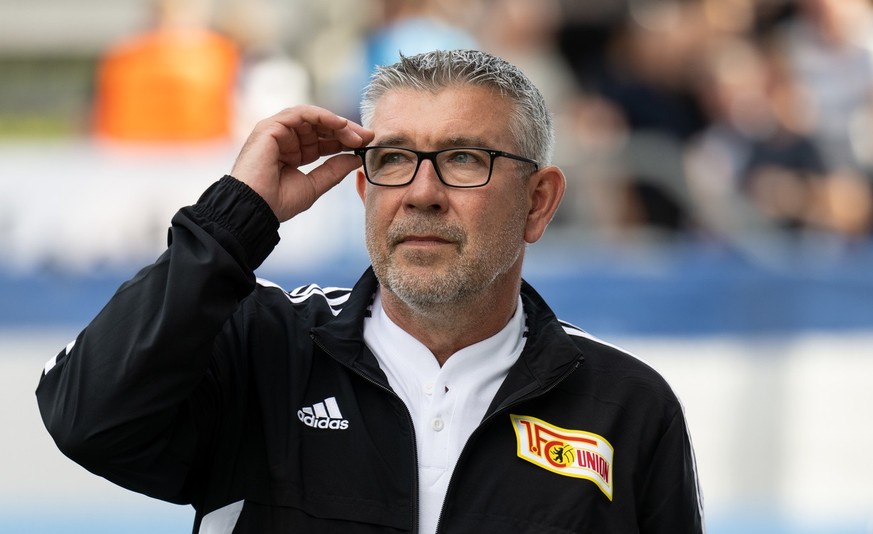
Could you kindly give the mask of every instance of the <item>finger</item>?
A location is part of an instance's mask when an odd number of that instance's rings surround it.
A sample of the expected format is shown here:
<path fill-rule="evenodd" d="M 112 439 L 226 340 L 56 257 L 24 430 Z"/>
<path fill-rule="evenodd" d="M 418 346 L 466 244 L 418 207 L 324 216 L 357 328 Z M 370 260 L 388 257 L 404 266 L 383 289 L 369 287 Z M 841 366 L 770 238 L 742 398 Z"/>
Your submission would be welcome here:
<path fill-rule="evenodd" d="M 350 121 L 327 110 L 316 106 L 300 106 L 285 110 L 272 117 L 275 121 L 282 125 L 290 132 L 300 138 L 301 144 L 315 141 L 319 138 L 336 138 L 345 137 L 352 140 L 357 128 L 350 126 Z"/>
<path fill-rule="evenodd" d="M 339 140 L 328 139 L 326 140 L 319 140 L 319 153 L 323 156 L 331 155 L 336 154 L 342 152 L 348 152 L 351 148 L 341 143 Z"/>
<path fill-rule="evenodd" d="M 319 196 L 323 194 L 340 182 L 353 171 L 361 166 L 360 158 L 351 154 L 339 154 L 325 160 L 323 163 L 312 170 L 308 174 Z"/>
<path fill-rule="evenodd" d="M 285 125 L 287 128 L 294 129 L 303 124 L 309 124 L 315 126 L 321 126 L 333 130 L 343 128 L 348 123 L 347 119 L 343 118 L 328 110 L 317 106 L 307 105 L 302 105 L 284 109 L 275 115 L 270 119 Z"/>
<path fill-rule="evenodd" d="M 368 137 L 355 136 L 341 140 L 332 135 L 323 136 L 308 128 L 301 126 L 297 136 L 287 131 L 277 133 L 273 136 L 279 149 L 279 159 L 284 163 L 296 166 L 304 165 L 312 162 L 323 156 L 335 154 L 342 151 L 346 151 L 362 145 Z"/>
<path fill-rule="evenodd" d="M 297 166 L 305 165 L 323 157 L 349 151 L 352 147 L 348 147 L 336 139 L 319 139 L 316 145 L 299 147 L 299 150 L 289 153 L 283 153 L 279 155 L 279 160 L 286 165 Z M 358 159 L 358 165 L 360 165 L 360 159 Z"/>
<path fill-rule="evenodd" d="M 373 131 L 323 108 L 315 106 L 299 106 L 283 110 L 272 118 L 278 122 L 284 125 L 287 129 L 305 137 L 307 141 L 311 139 L 311 134 L 314 130 L 320 138 L 332 138 L 340 140 L 344 145 L 350 148 L 360 147 L 371 141 L 375 136 Z"/>
<path fill-rule="evenodd" d="M 313 153 L 310 158 L 302 158 L 300 153 L 288 154 L 279 156 L 279 161 L 283 164 L 289 167 L 299 167 L 313 162 L 324 157 L 346 152 L 350 149 L 336 140 L 323 140 L 319 142 L 317 154 Z M 355 163 L 357 168 L 363 163 L 357 155 L 348 154 L 356 159 Z"/>
<path fill-rule="evenodd" d="M 323 139 L 335 139 L 339 141 L 346 147 L 350 149 L 364 146 L 371 142 L 375 136 L 375 132 L 360 125 L 352 121 L 347 121 L 346 126 L 338 130 L 331 131 L 322 136 Z"/>

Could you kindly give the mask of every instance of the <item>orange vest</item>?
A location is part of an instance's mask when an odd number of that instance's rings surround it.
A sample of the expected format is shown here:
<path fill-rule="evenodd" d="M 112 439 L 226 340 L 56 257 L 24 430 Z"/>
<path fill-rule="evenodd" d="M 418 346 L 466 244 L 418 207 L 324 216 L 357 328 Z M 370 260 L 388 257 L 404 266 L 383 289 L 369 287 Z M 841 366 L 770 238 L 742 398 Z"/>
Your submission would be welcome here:
<path fill-rule="evenodd" d="M 222 36 L 207 30 L 190 29 L 155 30 L 121 44 L 109 51 L 98 66 L 95 102 L 95 131 L 97 135 L 118 139 L 151 141 L 204 140 L 225 137 L 230 135 L 233 117 L 233 97 L 240 54 L 234 44 Z"/>

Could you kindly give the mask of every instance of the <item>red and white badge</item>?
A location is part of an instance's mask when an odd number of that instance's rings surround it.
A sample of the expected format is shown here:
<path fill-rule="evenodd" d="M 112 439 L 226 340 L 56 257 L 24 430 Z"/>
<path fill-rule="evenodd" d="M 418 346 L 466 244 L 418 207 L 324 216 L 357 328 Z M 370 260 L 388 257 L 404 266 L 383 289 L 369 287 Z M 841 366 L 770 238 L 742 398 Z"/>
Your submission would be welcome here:
<path fill-rule="evenodd" d="M 534 417 L 510 414 L 517 439 L 517 456 L 559 475 L 585 479 L 595 483 L 611 501 L 613 494 L 613 448 L 607 440 L 599 435 L 584 431 L 560 428 Z"/>

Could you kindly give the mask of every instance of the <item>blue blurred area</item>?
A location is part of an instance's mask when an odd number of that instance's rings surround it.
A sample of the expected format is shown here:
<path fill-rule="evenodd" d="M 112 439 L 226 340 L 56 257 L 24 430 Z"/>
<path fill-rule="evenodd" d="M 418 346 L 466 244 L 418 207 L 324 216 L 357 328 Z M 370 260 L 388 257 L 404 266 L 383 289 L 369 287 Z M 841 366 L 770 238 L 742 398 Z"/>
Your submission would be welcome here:
<path fill-rule="evenodd" d="M 640 257 L 617 249 L 568 251 L 559 249 L 545 250 L 532 255 L 524 276 L 546 299 L 560 317 L 598 335 L 695 336 L 746 334 L 775 334 L 811 331 L 873 330 L 873 252 L 864 248 L 840 262 L 822 262 L 807 258 L 783 257 L 778 265 L 758 263 L 742 255 L 697 245 L 684 245 L 661 249 L 653 256 Z M 130 271 L 114 270 L 102 273 L 74 274 L 50 270 L 0 274 L 0 326 L 83 326 L 95 315 L 123 281 L 136 273 L 133 267 Z M 345 287 L 353 285 L 366 265 L 364 259 L 339 260 L 318 269 L 258 273 L 289 290 L 306 283 Z"/>
<path fill-rule="evenodd" d="M 54 515 L 0 515 L 0 532 L 11 534 L 43 534 L 49 532 L 61 532 L 65 534 L 154 534 L 159 533 L 166 534 L 190 532 L 194 512 L 189 508 L 168 505 L 164 513 L 152 513 L 148 515 L 111 513 L 104 510 L 94 510 L 90 517 L 83 513 Z M 757 513 L 748 515 L 736 514 L 707 519 L 707 534 L 865 534 L 869 532 L 864 524 L 849 521 L 837 523 L 801 525 L 781 518 L 775 514 L 764 514 Z"/>
<path fill-rule="evenodd" d="M 873 251 L 864 247 L 840 261 L 823 261 L 795 250 L 768 262 L 727 249 L 686 242 L 664 247 L 648 255 L 616 251 L 586 251 L 587 260 L 565 263 L 560 267 L 542 268 L 542 259 L 531 266 L 527 276 L 561 317 L 593 332 L 622 335 L 686 336 L 776 334 L 814 330 L 838 331 L 873 328 Z"/>
<path fill-rule="evenodd" d="M 707 534 L 868 534 L 870 530 L 862 523 L 857 523 L 849 521 L 824 524 L 819 523 L 809 524 L 800 524 L 783 519 L 775 515 L 754 514 L 747 516 L 740 514 L 735 514 L 729 517 L 707 521 Z"/>
<path fill-rule="evenodd" d="M 162 512 L 145 514 L 135 511 L 127 510 L 123 512 L 102 509 L 70 511 L 49 514 L 39 513 L 24 514 L 20 513 L 0 514 L 0 532 L 11 534 L 42 534 L 52 532 L 68 534 L 137 534 L 178 533 L 190 532 L 194 515 L 192 508 L 166 505 Z"/>

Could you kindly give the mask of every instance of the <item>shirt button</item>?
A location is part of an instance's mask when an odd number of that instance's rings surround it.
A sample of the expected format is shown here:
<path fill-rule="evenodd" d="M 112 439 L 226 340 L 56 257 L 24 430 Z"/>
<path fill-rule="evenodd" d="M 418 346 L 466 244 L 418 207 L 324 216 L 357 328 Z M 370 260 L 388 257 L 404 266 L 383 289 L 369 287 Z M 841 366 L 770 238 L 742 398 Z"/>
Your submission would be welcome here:
<path fill-rule="evenodd" d="M 443 420 L 438 417 L 433 419 L 432 423 L 432 427 L 434 431 L 439 432 L 443 429 L 445 425 Z"/>
<path fill-rule="evenodd" d="M 423 391 L 426 395 L 431 396 L 434 390 L 434 386 L 432 383 L 428 383 L 423 386 Z"/>

